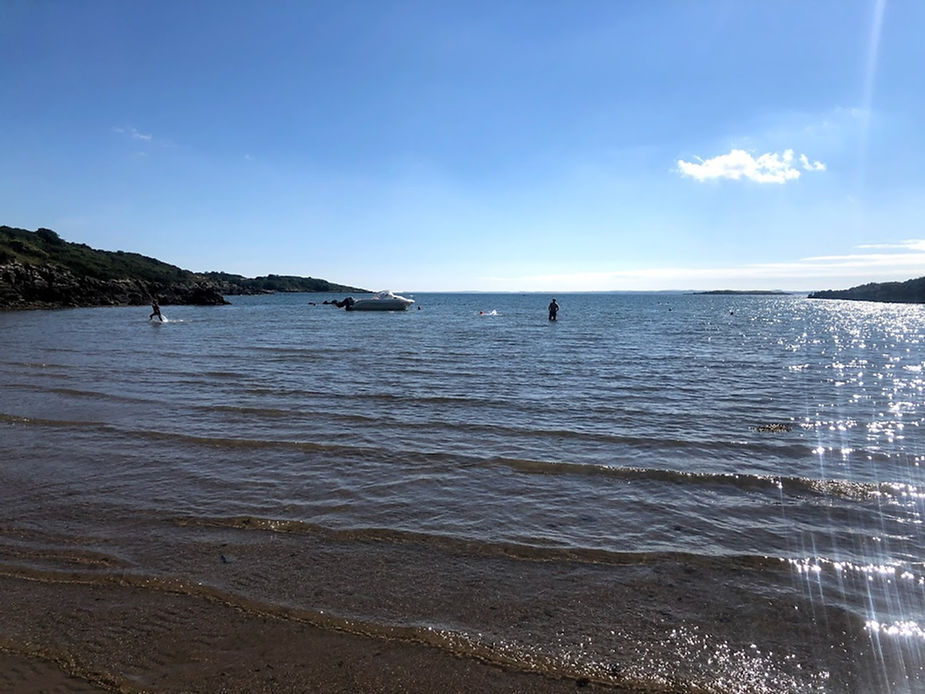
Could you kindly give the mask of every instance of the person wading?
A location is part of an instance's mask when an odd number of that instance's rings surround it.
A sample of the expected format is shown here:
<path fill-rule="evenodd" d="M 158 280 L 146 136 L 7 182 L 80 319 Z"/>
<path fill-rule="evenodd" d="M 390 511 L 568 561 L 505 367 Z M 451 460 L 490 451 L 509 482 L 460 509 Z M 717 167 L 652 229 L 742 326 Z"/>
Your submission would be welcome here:
<path fill-rule="evenodd" d="M 556 321 L 559 307 L 555 298 L 554 297 L 548 307 L 548 317 L 550 321 Z"/>
<path fill-rule="evenodd" d="M 149 316 L 149 322 L 153 317 L 157 316 L 162 323 L 164 319 L 162 315 L 160 309 L 157 299 L 152 299 L 152 312 Z"/>

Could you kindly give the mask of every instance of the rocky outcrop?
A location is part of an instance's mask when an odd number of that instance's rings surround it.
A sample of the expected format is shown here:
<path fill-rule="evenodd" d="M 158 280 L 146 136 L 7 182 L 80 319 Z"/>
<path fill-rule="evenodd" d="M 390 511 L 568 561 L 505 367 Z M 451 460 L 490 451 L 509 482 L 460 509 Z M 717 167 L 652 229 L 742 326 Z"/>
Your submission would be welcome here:
<path fill-rule="evenodd" d="M 162 305 L 181 304 L 204 305 L 219 305 L 228 303 L 212 283 L 204 281 L 184 281 L 172 283 L 164 283 L 132 279 L 99 279 L 88 276 L 77 275 L 65 268 L 53 265 L 28 265 L 16 262 L 0 265 L 0 309 L 62 308 L 71 307 L 145 305 L 156 297 Z"/>

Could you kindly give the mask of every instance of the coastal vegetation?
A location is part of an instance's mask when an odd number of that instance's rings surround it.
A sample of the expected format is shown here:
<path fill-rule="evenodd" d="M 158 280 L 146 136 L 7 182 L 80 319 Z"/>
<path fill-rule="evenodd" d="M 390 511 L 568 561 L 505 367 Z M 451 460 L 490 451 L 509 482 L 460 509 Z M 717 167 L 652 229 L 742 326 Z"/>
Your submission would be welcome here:
<path fill-rule="evenodd" d="M 220 286 L 229 288 L 223 293 L 230 294 L 242 294 L 288 292 L 357 292 L 361 293 L 368 290 L 331 283 L 326 280 L 309 277 L 275 275 L 260 276 L 253 278 L 248 278 L 238 275 L 221 272 L 206 272 L 201 275 Z"/>
<path fill-rule="evenodd" d="M 828 290 L 809 293 L 809 299 L 837 299 L 863 301 L 907 303 L 925 303 L 925 276 L 901 282 L 870 283 L 843 290 Z"/>
<path fill-rule="evenodd" d="M 138 253 L 93 249 L 85 244 L 66 241 L 51 229 L 43 228 L 32 231 L 0 225 L 0 309 L 47 308 L 117 305 L 143 305 L 156 298 L 163 304 L 216 305 L 226 303 L 225 295 L 283 292 L 360 292 L 364 290 L 313 278 L 271 275 L 254 278 L 220 272 L 195 273 Z"/>

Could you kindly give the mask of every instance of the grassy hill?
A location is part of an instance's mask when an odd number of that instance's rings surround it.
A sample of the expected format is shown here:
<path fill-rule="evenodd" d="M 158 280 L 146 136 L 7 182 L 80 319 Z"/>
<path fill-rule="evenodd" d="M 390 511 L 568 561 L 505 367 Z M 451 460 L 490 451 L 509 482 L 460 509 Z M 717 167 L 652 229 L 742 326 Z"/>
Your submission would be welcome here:
<path fill-rule="evenodd" d="M 101 280 L 118 279 L 140 279 L 145 281 L 167 283 L 181 281 L 192 281 L 196 278 L 194 273 L 149 257 L 134 253 L 103 251 L 94 249 L 84 244 L 67 242 L 52 230 L 41 228 L 34 232 L 0 225 L 0 266 L 15 261 L 25 265 L 38 266 L 52 264 L 69 270 L 76 275 L 90 277 Z"/>
<path fill-rule="evenodd" d="M 50 229 L 41 228 L 33 231 L 0 225 L 0 308 L 44 308 L 70 306 L 133 305 L 144 304 L 156 297 L 163 303 L 224 304 L 223 295 L 281 292 L 360 292 L 364 290 L 309 277 L 300 277 L 269 275 L 265 277 L 251 278 L 221 272 L 195 273 L 144 255 L 129 252 L 96 250 L 84 244 L 68 242 Z"/>

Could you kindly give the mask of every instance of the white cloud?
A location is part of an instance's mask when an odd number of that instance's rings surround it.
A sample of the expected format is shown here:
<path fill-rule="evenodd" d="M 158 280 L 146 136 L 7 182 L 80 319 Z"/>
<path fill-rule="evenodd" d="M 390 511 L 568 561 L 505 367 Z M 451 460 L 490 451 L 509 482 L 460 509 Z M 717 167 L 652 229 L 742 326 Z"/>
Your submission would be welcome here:
<path fill-rule="evenodd" d="M 794 153 L 791 148 L 781 153 L 766 153 L 756 158 L 743 149 L 733 149 L 727 154 L 723 154 L 697 163 L 678 160 L 678 169 L 682 175 L 690 177 L 702 182 L 713 179 L 724 179 L 739 180 L 744 178 L 760 183 L 776 183 L 780 184 L 800 178 L 801 172 L 794 165 Z M 800 163 L 805 171 L 824 171 L 826 167 L 824 163 L 817 161 L 811 162 L 804 154 L 800 154 Z"/>

